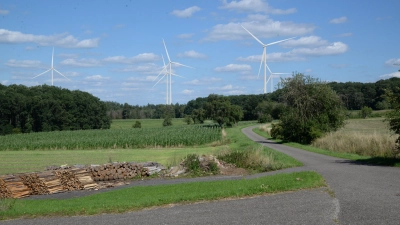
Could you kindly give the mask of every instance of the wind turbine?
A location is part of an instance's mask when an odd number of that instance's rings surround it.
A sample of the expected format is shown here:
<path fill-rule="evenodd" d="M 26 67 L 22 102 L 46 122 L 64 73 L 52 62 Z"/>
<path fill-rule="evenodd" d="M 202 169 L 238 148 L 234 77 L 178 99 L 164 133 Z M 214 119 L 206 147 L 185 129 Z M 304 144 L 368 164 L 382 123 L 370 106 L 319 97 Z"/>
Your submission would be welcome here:
<path fill-rule="evenodd" d="M 271 80 L 271 88 L 270 93 L 274 92 L 273 91 L 273 77 L 274 75 L 278 75 L 279 78 L 279 75 L 289 74 L 291 73 L 273 73 L 268 66 L 267 64 L 266 66 L 268 69 L 270 73 L 270 75 L 267 81 L 268 84 L 269 80 Z"/>
<path fill-rule="evenodd" d="M 167 104 L 172 104 L 172 75 L 182 77 L 173 73 L 172 72 L 172 64 L 173 64 L 190 68 L 194 68 L 193 67 L 187 66 L 180 63 L 171 61 L 170 57 L 169 56 L 168 51 L 164 40 L 163 38 L 163 43 L 165 48 L 168 59 L 168 63 L 165 68 L 168 70 L 168 66 L 169 68 L 169 70 L 167 76 L 167 80 L 169 74 L 169 103 L 167 100 Z M 167 91 L 167 95 L 168 97 L 168 93 Z"/>
<path fill-rule="evenodd" d="M 294 37 L 278 41 L 267 44 L 265 44 L 262 42 L 249 31 L 244 27 L 242 25 L 242 28 L 248 32 L 253 38 L 263 46 L 263 52 L 260 65 L 258 76 L 259 76 L 262 64 L 264 63 L 264 94 L 266 93 L 267 77 L 266 66 L 267 68 L 266 59 L 266 47 L 272 45 L 289 40 L 297 37 Z"/>
<path fill-rule="evenodd" d="M 153 87 L 156 86 L 166 75 L 166 104 L 170 103 L 169 102 L 168 99 L 169 101 L 168 88 L 168 72 L 166 64 L 165 66 L 165 62 L 162 54 L 163 64 L 164 64 L 163 68 L 157 76 L 153 81 L 155 81 L 160 75 L 161 74 L 164 72 L 164 74 L 157 82 Z"/>
<path fill-rule="evenodd" d="M 51 68 L 44 72 L 32 78 L 33 79 L 42 75 L 50 71 L 51 69 L 52 79 L 52 84 L 51 84 L 53 87 L 53 72 L 55 71 L 62 76 L 67 79 L 71 81 L 70 79 L 65 76 L 57 70 L 55 69 L 53 65 L 54 57 L 54 46 L 53 48 L 52 55 L 52 59 Z"/>

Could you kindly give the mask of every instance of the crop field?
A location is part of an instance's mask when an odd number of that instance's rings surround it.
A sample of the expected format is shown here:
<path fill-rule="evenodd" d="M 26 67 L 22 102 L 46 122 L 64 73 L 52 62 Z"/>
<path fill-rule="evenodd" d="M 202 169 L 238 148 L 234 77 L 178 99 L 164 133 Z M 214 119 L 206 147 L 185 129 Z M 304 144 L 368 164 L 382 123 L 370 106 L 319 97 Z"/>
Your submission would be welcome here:
<path fill-rule="evenodd" d="M 221 140 L 221 128 L 207 127 L 194 125 L 192 126 L 175 126 L 156 128 L 125 129 L 95 130 L 64 131 L 56 132 L 46 132 L 23 134 L 0 136 L 0 148 L 2 151 L 6 150 L 10 151 L 21 150 L 57 150 L 100 149 L 109 149 L 124 148 L 126 149 L 141 148 L 177 147 L 182 146 L 193 146 L 202 145 Z"/>

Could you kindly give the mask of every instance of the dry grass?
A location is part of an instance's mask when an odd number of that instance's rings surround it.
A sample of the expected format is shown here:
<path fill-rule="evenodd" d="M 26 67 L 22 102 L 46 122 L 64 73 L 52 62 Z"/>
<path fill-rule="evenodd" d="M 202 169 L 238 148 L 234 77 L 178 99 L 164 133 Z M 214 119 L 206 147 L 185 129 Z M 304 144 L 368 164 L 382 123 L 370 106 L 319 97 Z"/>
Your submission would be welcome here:
<path fill-rule="evenodd" d="M 366 119 L 348 120 L 346 126 L 342 129 L 336 132 L 331 133 L 323 137 L 316 140 L 312 143 L 312 146 L 337 152 L 355 153 L 359 155 L 375 157 L 393 157 L 393 152 L 392 150 L 394 146 L 396 138 L 389 130 L 386 122 L 384 122 L 382 118 L 378 118 L 374 119 Z"/>
<path fill-rule="evenodd" d="M 271 126 L 271 125 L 269 122 L 268 124 L 264 124 L 259 126 L 259 130 L 264 132 L 268 132 L 266 133 L 270 134 Z"/>

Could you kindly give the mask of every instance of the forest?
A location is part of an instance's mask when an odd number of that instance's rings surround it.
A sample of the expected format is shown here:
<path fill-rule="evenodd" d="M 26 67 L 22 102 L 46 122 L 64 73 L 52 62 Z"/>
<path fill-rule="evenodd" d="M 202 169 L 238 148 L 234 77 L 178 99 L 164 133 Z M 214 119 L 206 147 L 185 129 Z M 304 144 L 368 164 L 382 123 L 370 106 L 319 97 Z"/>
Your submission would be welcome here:
<path fill-rule="evenodd" d="M 72 91 L 52 86 L 44 85 L 29 87 L 21 85 L 12 85 L 6 86 L 0 84 L 0 135 L 15 133 L 23 133 L 49 131 L 68 130 L 97 129 L 109 129 L 111 121 L 106 113 L 107 111 L 106 104 L 96 97 L 86 92 L 76 90 Z"/>
<path fill-rule="evenodd" d="M 165 113 L 169 112 L 170 116 L 176 118 L 183 118 L 187 115 L 192 115 L 193 110 L 203 109 L 208 97 L 201 97 L 191 100 L 185 104 L 176 104 L 169 106 L 162 104 L 148 104 L 144 106 L 124 104 L 108 101 L 104 102 L 89 93 L 77 90 L 72 91 L 58 87 L 43 85 L 28 87 L 21 85 L 11 85 L 7 86 L 0 84 L 0 135 L 15 133 L 23 133 L 47 131 L 93 129 L 108 129 L 112 119 L 159 119 L 165 117 Z M 348 110 L 359 110 L 365 106 L 377 110 L 390 109 L 390 105 L 385 98 L 386 90 L 396 93 L 400 93 L 400 78 L 393 77 L 385 80 L 380 80 L 374 83 L 347 82 L 343 83 L 333 82 L 327 83 L 338 95 Z M 272 93 L 253 95 L 238 95 L 226 96 L 233 105 L 241 106 L 243 114 L 242 120 L 260 120 L 260 114 L 265 114 L 266 109 L 273 118 L 277 119 L 280 113 L 279 106 L 282 102 L 281 98 L 283 89 L 278 89 Z"/>

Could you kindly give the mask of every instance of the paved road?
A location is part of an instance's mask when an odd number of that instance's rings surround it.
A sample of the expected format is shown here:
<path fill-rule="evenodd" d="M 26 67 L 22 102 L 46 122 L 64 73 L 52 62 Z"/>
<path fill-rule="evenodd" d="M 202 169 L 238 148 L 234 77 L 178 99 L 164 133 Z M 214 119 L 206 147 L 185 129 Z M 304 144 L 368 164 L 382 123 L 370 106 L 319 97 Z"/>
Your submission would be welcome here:
<path fill-rule="evenodd" d="M 350 161 L 308 152 L 278 144 L 269 141 L 252 132 L 250 128 L 246 128 L 242 130 L 250 139 L 289 155 L 303 162 L 305 166 L 271 173 L 260 174 L 256 176 L 265 176 L 270 174 L 309 170 L 313 170 L 323 175 L 327 182 L 331 191 L 324 188 L 272 195 L 260 196 L 253 198 L 198 203 L 189 205 L 178 205 L 121 214 L 109 214 L 105 215 L 53 218 L 23 219 L 0 222 L 0 224 L 94 224 L 98 225 L 105 224 L 216 224 L 314 224 L 400 224 L 400 170 L 396 168 L 361 165 Z M 232 177 L 227 179 L 237 179 L 237 177 Z"/>

